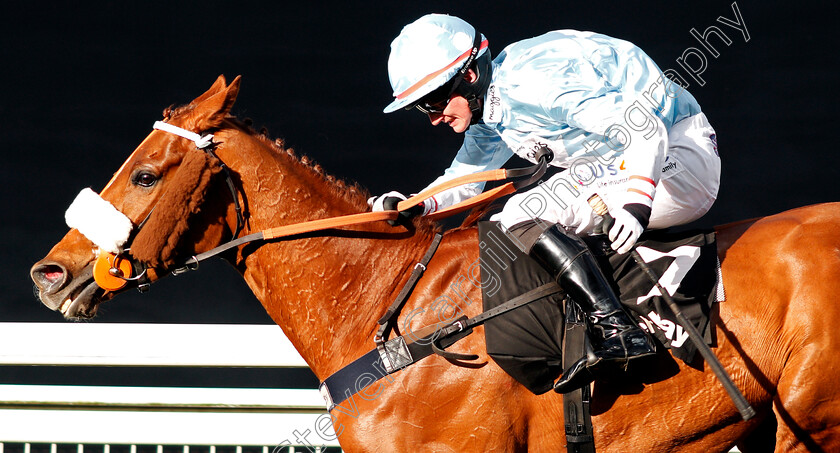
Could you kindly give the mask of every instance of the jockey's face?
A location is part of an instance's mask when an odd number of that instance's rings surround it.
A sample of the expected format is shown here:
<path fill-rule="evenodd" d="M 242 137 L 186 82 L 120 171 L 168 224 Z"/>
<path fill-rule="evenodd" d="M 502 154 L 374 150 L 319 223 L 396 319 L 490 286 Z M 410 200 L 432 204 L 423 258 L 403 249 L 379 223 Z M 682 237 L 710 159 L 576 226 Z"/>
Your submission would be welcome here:
<path fill-rule="evenodd" d="M 457 94 L 453 94 L 445 108 L 441 113 L 429 113 L 428 115 L 432 125 L 436 126 L 442 123 L 448 124 L 456 133 L 462 133 L 469 128 L 473 114 L 469 106 L 469 103 L 465 97 Z"/>
<path fill-rule="evenodd" d="M 420 110 L 427 113 L 432 124 L 436 126 L 442 123 L 448 124 L 456 133 L 462 133 L 468 129 L 471 123 L 473 113 L 469 106 L 469 101 L 463 96 L 456 92 L 450 94 L 448 101 L 444 100 L 437 102 L 433 105 L 426 105 L 427 109 L 417 108 Z M 470 83 L 474 83 L 478 78 L 477 73 L 470 68 L 464 76 L 463 82 Z"/>

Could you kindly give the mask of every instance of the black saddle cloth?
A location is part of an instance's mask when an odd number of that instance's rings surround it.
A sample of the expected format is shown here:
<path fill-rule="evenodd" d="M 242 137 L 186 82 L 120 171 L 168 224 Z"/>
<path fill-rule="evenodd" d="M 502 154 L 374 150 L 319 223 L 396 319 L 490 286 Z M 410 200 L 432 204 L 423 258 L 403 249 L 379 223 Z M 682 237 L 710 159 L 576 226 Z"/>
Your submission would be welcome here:
<path fill-rule="evenodd" d="M 563 323 L 562 294 L 556 294 L 512 311 L 487 322 L 485 328 L 487 352 L 505 371 L 536 394 L 547 392 L 562 372 Z M 636 248 L 680 307 L 683 313 L 708 340 L 709 313 L 717 295 L 718 265 L 714 232 L 699 232 L 673 233 L 653 231 L 643 235 Z M 651 281 L 629 254 L 620 255 L 612 251 L 606 238 L 598 235 L 584 238 L 628 312 L 634 315 L 641 328 L 650 332 L 664 346 L 670 348 L 673 356 L 686 362 L 693 361 L 696 349 Z M 497 222 L 479 222 L 481 284 L 484 310 L 488 310 L 528 290 L 551 281 L 553 277 L 523 251 L 517 239 L 508 237 L 498 226 Z"/>

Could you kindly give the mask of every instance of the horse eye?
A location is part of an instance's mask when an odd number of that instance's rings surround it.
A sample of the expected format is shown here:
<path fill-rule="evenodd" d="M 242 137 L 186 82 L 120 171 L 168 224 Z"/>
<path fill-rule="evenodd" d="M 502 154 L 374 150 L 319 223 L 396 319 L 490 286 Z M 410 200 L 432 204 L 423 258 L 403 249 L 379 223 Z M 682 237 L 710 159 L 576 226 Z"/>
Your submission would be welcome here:
<path fill-rule="evenodd" d="M 144 171 L 136 174 L 133 179 L 133 183 L 140 186 L 145 187 L 150 187 L 154 185 L 157 181 L 157 176 L 148 172 Z"/>

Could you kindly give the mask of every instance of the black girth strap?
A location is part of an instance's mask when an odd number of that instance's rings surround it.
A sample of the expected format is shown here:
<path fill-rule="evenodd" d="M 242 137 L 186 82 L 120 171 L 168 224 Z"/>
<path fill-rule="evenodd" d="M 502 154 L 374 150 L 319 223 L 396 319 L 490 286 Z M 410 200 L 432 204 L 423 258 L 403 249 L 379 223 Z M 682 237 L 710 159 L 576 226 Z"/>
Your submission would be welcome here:
<path fill-rule="evenodd" d="M 329 411 L 358 393 L 365 399 L 372 399 L 378 396 L 364 392 L 368 387 L 384 377 L 402 369 L 434 353 L 438 350 L 442 351 L 472 332 L 472 328 L 509 311 L 561 291 L 560 285 L 552 281 L 506 302 L 471 319 L 462 317 L 448 324 L 438 323 L 387 341 L 334 373 L 320 384 L 320 391 L 326 402 Z M 478 358 L 473 356 L 463 357 Z M 456 359 L 462 355 L 456 355 Z"/>
<path fill-rule="evenodd" d="M 333 374 L 320 384 L 319 389 L 329 411 L 351 398 L 358 393 L 365 399 L 375 399 L 379 394 L 372 396 L 365 391 L 368 387 L 384 377 L 402 369 L 428 356 L 433 354 L 432 343 L 436 340 L 448 346 L 469 334 L 471 330 L 459 330 L 450 326 L 442 328 L 438 325 L 433 325 L 404 336 L 399 336 L 380 345 Z M 459 322 L 466 318 L 462 317 Z"/>

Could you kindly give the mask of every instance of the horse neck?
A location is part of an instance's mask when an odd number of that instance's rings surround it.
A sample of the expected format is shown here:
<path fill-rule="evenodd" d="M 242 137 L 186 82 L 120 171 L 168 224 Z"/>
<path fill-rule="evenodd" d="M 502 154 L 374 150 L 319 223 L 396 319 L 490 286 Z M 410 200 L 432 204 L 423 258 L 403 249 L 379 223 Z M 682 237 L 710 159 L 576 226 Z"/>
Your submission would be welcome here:
<path fill-rule="evenodd" d="M 319 378 L 323 379 L 346 363 L 370 349 L 377 320 L 400 290 L 401 277 L 422 255 L 433 234 L 432 228 L 422 227 L 410 235 L 380 222 L 355 228 L 359 233 L 323 232 L 265 243 L 256 248 L 243 246 L 235 264 L 272 319 L 279 325 Z M 240 131 L 223 139 L 229 152 L 219 149 L 219 156 L 239 179 L 248 214 L 248 224 L 243 234 L 300 222 L 361 212 L 367 207 L 363 193 L 328 180 L 319 172 L 265 141 Z"/>

